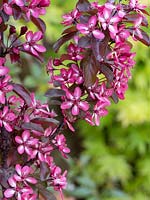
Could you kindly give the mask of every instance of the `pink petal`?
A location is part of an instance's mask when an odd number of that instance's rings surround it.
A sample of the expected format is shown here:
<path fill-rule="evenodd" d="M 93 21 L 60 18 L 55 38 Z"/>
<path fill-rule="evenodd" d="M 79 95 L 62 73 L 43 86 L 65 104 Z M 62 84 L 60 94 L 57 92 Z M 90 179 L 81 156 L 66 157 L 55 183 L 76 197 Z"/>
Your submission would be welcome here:
<path fill-rule="evenodd" d="M 30 175 L 31 170 L 32 169 L 28 166 L 24 166 L 22 169 L 22 176 L 26 177 L 29 173 Z"/>
<path fill-rule="evenodd" d="M 4 195 L 6 198 L 10 198 L 13 197 L 14 193 L 15 195 L 15 190 L 11 189 L 7 189 L 4 193 Z"/>
<path fill-rule="evenodd" d="M 89 26 L 95 27 L 95 26 L 97 22 L 97 17 L 96 16 L 92 16 L 89 20 L 88 22 Z"/>
<path fill-rule="evenodd" d="M 100 31 L 99 30 L 96 30 L 92 31 L 92 32 L 95 38 L 100 39 L 100 40 L 104 39 L 105 35 Z"/>
<path fill-rule="evenodd" d="M 22 145 L 20 145 L 17 149 L 17 150 L 19 154 L 23 154 L 25 149 L 24 150 L 24 146 Z"/>
<path fill-rule="evenodd" d="M 16 136 L 15 139 L 15 140 L 18 144 L 22 144 L 23 142 L 21 137 L 20 136 Z"/>
<path fill-rule="evenodd" d="M 15 3 L 19 6 L 21 7 L 24 6 L 24 2 L 21 0 L 15 0 Z"/>
<path fill-rule="evenodd" d="M 5 13 L 9 15 L 12 15 L 12 7 L 10 6 L 6 3 L 3 4 L 5 5 L 3 5 Z"/>
<path fill-rule="evenodd" d="M 5 104 L 5 93 L 0 90 L 0 102 L 1 104 Z"/>
<path fill-rule="evenodd" d="M 61 109 L 65 110 L 66 109 L 70 109 L 72 107 L 73 103 L 70 101 L 66 101 L 68 102 L 63 102 L 61 105 Z"/>
<path fill-rule="evenodd" d="M 4 66 L 0 66 L 0 76 L 4 76 L 5 75 L 9 72 L 9 68 Z"/>
<path fill-rule="evenodd" d="M 86 101 L 82 102 L 84 101 L 80 101 L 78 105 L 80 106 L 78 107 L 84 111 L 87 111 L 89 109 L 89 105 L 88 102 L 84 102 Z"/>
<path fill-rule="evenodd" d="M 20 165 L 21 164 L 17 164 L 15 167 L 16 172 L 21 176 L 22 174 L 22 169 Z"/>
<path fill-rule="evenodd" d="M 37 180 L 36 179 L 32 177 L 28 177 L 27 179 L 26 177 L 26 181 L 30 183 L 35 184 L 37 183 Z"/>
<path fill-rule="evenodd" d="M 25 142 L 29 139 L 30 135 L 30 132 L 26 130 L 26 132 L 25 130 L 22 134 L 23 141 Z"/>
<path fill-rule="evenodd" d="M 74 91 L 74 96 L 76 99 L 80 99 L 81 95 L 81 91 L 80 87 L 76 87 Z"/>
<path fill-rule="evenodd" d="M 89 33 L 88 26 L 84 24 L 77 24 L 76 28 L 83 34 L 88 34 Z"/>
<path fill-rule="evenodd" d="M 36 32 L 33 34 L 32 41 L 36 41 L 35 42 L 40 40 L 41 39 L 43 35 L 41 31 L 37 31 L 39 32 Z"/>
<path fill-rule="evenodd" d="M 74 105 L 72 109 L 72 115 L 76 115 L 75 116 L 79 114 L 79 109 L 77 105 Z"/>
<path fill-rule="evenodd" d="M 10 177 L 8 180 L 8 182 L 10 186 L 15 188 L 16 186 L 16 182 L 13 177 Z"/>
<path fill-rule="evenodd" d="M 6 129 L 8 132 L 12 132 L 12 128 L 7 122 L 3 121 L 3 124 Z"/>
<path fill-rule="evenodd" d="M 31 42 L 33 37 L 33 32 L 32 31 L 28 31 L 26 34 L 26 40 L 29 42 Z"/>
<path fill-rule="evenodd" d="M 45 52 L 46 50 L 47 49 L 43 46 L 39 44 L 35 44 L 34 47 L 38 52 Z"/>

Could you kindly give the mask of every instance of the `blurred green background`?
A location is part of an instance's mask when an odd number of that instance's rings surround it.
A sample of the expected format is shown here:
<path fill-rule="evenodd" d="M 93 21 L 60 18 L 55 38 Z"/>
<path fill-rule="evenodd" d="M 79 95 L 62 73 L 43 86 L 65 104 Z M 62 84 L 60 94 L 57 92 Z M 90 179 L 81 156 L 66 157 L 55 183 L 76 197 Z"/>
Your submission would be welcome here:
<path fill-rule="evenodd" d="M 132 72 L 133 78 L 129 84 L 129 88 L 126 94 L 126 99 L 117 104 L 113 104 L 109 109 L 109 114 L 101 120 L 101 125 L 98 127 L 91 127 L 85 122 L 79 122 L 76 126 L 76 133 L 67 133 L 69 145 L 72 150 L 70 157 L 67 161 L 67 167 L 69 170 L 69 183 L 66 192 L 66 196 L 70 196 L 77 200 L 150 200 L 150 48 L 144 46 L 144 45 L 135 43 L 134 47 L 134 51 L 137 52 L 136 59 L 136 65 Z M 45 63 L 42 65 L 27 55 L 22 55 L 23 60 L 19 67 L 12 66 L 12 74 L 16 81 L 22 81 L 30 91 L 35 91 L 39 99 L 46 100 L 43 96 L 48 87 L 47 83 L 48 79 L 44 66 L 50 56 L 54 57 L 58 56 L 53 52 L 52 47 L 53 43 L 59 38 L 64 27 L 60 25 L 61 17 L 65 12 L 70 11 L 74 6 L 77 0 L 51 0 L 51 7 L 47 10 L 47 15 L 43 17 L 47 25 L 46 39 L 44 39 L 44 43 L 48 50 L 45 54 Z M 150 0 L 141 0 L 141 3 L 148 3 Z M 32 30 L 37 29 L 30 24 L 29 25 Z M 61 48 L 60 53 L 64 51 L 65 47 Z"/>

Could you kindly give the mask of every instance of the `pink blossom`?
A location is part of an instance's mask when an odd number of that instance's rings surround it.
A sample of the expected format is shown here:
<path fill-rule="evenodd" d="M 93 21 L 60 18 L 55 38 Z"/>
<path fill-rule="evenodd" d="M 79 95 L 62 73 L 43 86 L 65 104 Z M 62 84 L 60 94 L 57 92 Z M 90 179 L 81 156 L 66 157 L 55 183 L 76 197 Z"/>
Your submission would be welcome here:
<path fill-rule="evenodd" d="M 76 87 L 73 94 L 70 92 L 68 91 L 70 90 L 66 90 L 66 99 L 61 105 L 61 109 L 71 109 L 72 115 L 76 115 L 75 116 L 79 114 L 80 110 L 80 109 L 84 111 L 87 111 L 89 108 L 89 104 L 85 101 L 83 101 L 80 99 L 82 94 L 80 93 L 82 93 L 80 88 L 78 87 Z"/>
<path fill-rule="evenodd" d="M 59 151 L 61 152 L 64 157 L 66 157 L 66 155 L 64 155 L 70 153 L 70 149 L 67 147 L 66 140 L 65 136 L 62 134 L 60 134 L 58 135 L 54 138 L 53 143 L 54 144 L 58 147 Z"/>
<path fill-rule="evenodd" d="M 51 171 L 52 183 L 53 186 L 55 190 L 59 191 L 66 188 L 67 184 L 66 175 L 67 175 L 67 171 L 65 171 L 62 175 L 61 172 L 61 168 L 60 168 L 56 166 L 54 166 Z"/>
<path fill-rule="evenodd" d="M 5 104 L 5 98 L 7 93 L 12 91 L 13 87 L 10 83 L 11 77 L 8 75 L 5 76 L 1 77 L 0 78 L 0 103 Z M 8 69 L 4 67 L 4 68 L 5 69 L 1 68 L 0 69 L 1 76 L 3 74 L 4 76 L 8 71 Z"/>
<path fill-rule="evenodd" d="M 80 24 L 80 23 L 76 26 L 77 28 L 80 32 L 81 33 L 85 35 L 88 35 L 92 33 L 94 37 L 101 40 L 104 39 L 105 36 L 104 35 L 96 26 L 97 22 L 97 18 L 96 16 L 92 16 L 92 18 L 91 16 L 88 22 L 88 24 Z"/>
<path fill-rule="evenodd" d="M 27 166 L 21 167 L 21 165 L 17 164 L 15 168 L 15 169 L 17 173 L 18 174 L 14 174 L 14 176 L 13 176 L 16 181 L 18 182 L 22 182 L 26 185 L 28 186 L 28 183 L 32 184 L 36 184 L 37 182 L 37 180 L 29 175 L 32 174 L 33 174 L 33 169 L 31 167 Z"/>
<path fill-rule="evenodd" d="M 38 41 L 42 39 L 43 35 L 41 31 L 40 31 L 33 33 L 32 31 L 28 31 L 26 34 L 26 38 L 27 42 L 26 43 L 25 42 L 23 46 L 25 51 L 29 52 L 38 57 L 40 53 L 42 53 L 46 51 L 46 48 L 43 46 L 39 44 L 36 44 Z"/>
<path fill-rule="evenodd" d="M 16 118 L 15 114 L 10 110 L 8 110 L 10 109 L 6 106 L 5 105 L 2 111 L 0 111 L 0 127 L 3 127 L 3 125 L 8 132 L 12 132 L 13 128 L 12 123 Z"/>
<path fill-rule="evenodd" d="M 76 22 L 80 16 L 80 14 L 78 10 L 76 9 L 73 10 L 73 11 L 67 14 L 63 15 L 64 20 L 63 20 L 62 24 L 65 24 L 63 25 L 68 26 Z"/>
<path fill-rule="evenodd" d="M 26 130 L 22 133 L 22 134 L 21 138 L 20 136 L 16 136 L 15 139 L 15 140 L 19 145 L 17 149 L 19 154 L 23 154 L 25 151 L 29 156 L 32 155 L 34 149 L 34 147 L 35 149 L 38 144 L 38 139 L 36 138 L 31 137 L 30 132 Z"/>

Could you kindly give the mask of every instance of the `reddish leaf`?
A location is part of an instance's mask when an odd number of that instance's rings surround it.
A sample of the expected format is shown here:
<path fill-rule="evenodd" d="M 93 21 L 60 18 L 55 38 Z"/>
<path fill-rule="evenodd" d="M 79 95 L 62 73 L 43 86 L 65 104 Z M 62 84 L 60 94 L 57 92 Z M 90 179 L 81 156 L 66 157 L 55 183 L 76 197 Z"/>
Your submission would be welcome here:
<path fill-rule="evenodd" d="M 47 163 L 43 162 L 40 162 L 40 177 L 41 181 L 45 181 L 47 178 L 49 174 L 49 169 Z"/>
<path fill-rule="evenodd" d="M 30 121 L 37 124 L 40 124 L 44 129 L 49 127 L 50 126 L 55 126 L 59 124 L 59 123 L 56 119 L 52 118 L 45 118 L 39 117 L 41 118 L 35 118 Z"/>
<path fill-rule="evenodd" d="M 45 189 L 45 187 L 44 186 L 40 184 L 40 185 L 37 186 L 39 191 L 39 198 L 37 199 L 44 200 L 56 200 L 56 198 L 49 190 Z"/>
<path fill-rule="evenodd" d="M 104 74 L 110 84 L 113 80 L 114 76 L 114 75 L 110 67 L 107 66 L 102 64 L 101 66 L 100 64 L 100 71 Z"/>
<path fill-rule="evenodd" d="M 90 10 L 91 9 L 91 5 L 88 0 L 79 0 L 77 4 L 77 6 L 76 6 L 80 13 L 81 12 L 85 12 Z"/>
<path fill-rule="evenodd" d="M 42 126 L 40 124 L 29 122 L 30 123 L 26 123 L 22 124 L 22 128 L 25 129 L 30 130 L 34 130 L 42 132 L 44 132 L 44 130 Z"/>
<path fill-rule="evenodd" d="M 70 27 L 66 29 L 62 32 L 62 36 L 64 34 L 66 34 L 77 31 L 76 26 L 71 26 L 73 27 Z"/>
<path fill-rule="evenodd" d="M 82 69 L 83 67 L 84 83 L 84 84 L 87 88 L 91 86 L 95 83 L 96 79 L 96 76 L 99 69 L 94 58 L 91 54 L 91 51 L 88 52 L 88 53 L 82 61 L 81 64 Z"/>
<path fill-rule="evenodd" d="M 63 90 L 59 89 L 49 89 L 45 94 L 46 97 L 50 97 L 51 98 L 56 97 L 60 97 L 65 95 L 65 92 Z"/>
<path fill-rule="evenodd" d="M 77 29 L 76 31 L 63 35 L 60 39 L 59 38 L 53 46 L 54 51 L 57 52 L 62 45 L 69 40 L 73 38 L 73 35 L 74 37 L 77 32 Z"/>
<path fill-rule="evenodd" d="M 15 20 L 17 20 L 21 18 L 22 12 L 22 11 L 20 7 L 14 4 L 13 7 L 13 16 Z"/>
<path fill-rule="evenodd" d="M 46 29 L 46 25 L 44 21 L 42 19 L 33 17 L 32 15 L 31 17 L 31 21 L 36 25 L 38 29 L 42 31 L 44 33 Z"/>
<path fill-rule="evenodd" d="M 137 32 L 134 32 L 134 37 L 141 42 L 147 46 L 150 46 L 150 37 L 146 32 L 141 29 L 138 30 L 140 30 L 143 37 L 144 38 L 140 38 Z M 133 30 L 129 29 L 129 31 L 131 34 L 132 36 L 133 34 Z"/>
<path fill-rule="evenodd" d="M 114 92 L 111 97 L 113 99 L 114 103 L 118 103 L 119 100 L 117 94 Z"/>
<path fill-rule="evenodd" d="M 125 20 L 123 21 L 130 23 L 128 22 L 133 23 L 135 22 L 135 19 L 136 21 L 139 16 L 139 14 L 128 14 L 126 15 L 125 16 Z M 143 17 L 142 24 L 140 24 L 147 27 L 148 26 L 148 22 L 146 18 Z"/>
<path fill-rule="evenodd" d="M 99 62 L 100 62 L 104 59 L 106 58 L 106 53 L 107 55 L 109 51 L 109 47 L 108 45 L 110 38 L 110 37 L 107 33 L 106 31 L 105 36 L 105 37 L 101 42 L 100 40 L 93 37 L 92 40 L 91 44 L 92 46 L 93 55 L 94 55 L 96 60 Z"/>
<path fill-rule="evenodd" d="M 30 93 L 27 91 L 29 90 L 27 90 L 20 84 L 18 84 L 12 83 L 13 89 L 14 92 L 23 99 L 28 106 L 32 105 L 31 104 L 31 100 Z"/>
<path fill-rule="evenodd" d="M 78 46 L 84 48 L 89 48 L 91 45 L 91 38 L 87 36 L 84 36 L 80 38 L 78 42 Z"/>

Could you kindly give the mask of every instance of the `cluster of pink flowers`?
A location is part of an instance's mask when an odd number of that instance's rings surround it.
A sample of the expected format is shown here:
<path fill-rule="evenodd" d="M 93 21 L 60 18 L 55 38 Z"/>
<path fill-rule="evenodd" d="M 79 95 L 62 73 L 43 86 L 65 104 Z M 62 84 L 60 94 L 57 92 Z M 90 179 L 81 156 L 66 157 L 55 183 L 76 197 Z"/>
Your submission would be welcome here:
<path fill-rule="evenodd" d="M 111 99 L 116 103 L 121 99 L 125 98 L 125 93 L 128 87 L 128 81 L 131 77 L 131 70 L 135 63 L 134 60 L 135 53 L 131 52 L 132 46 L 128 39 L 130 37 L 143 43 L 148 46 L 150 45 L 150 37 L 141 28 L 141 26 L 147 27 L 148 23 L 145 16 L 148 15 L 144 5 L 142 5 L 136 0 L 130 0 L 128 4 L 115 3 L 115 1 L 109 1 L 103 5 L 96 2 L 90 3 L 86 0 L 79 0 L 75 9 L 71 12 L 63 16 L 63 24 L 67 27 L 62 34 L 62 37 L 55 43 L 54 48 L 56 52 L 66 41 L 73 39 L 68 46 L 66 53 L 61 55 L 60 58 L 49 59 L 46 69 L 50 76 L 49 84 L 55 87 L 50 89 L 45 94 L 49 99 L 49 103 L 42 103 L 36 99 L 34 93 L 30 93 L 24 86 L 13 82 L 13 78 L 9 74 L 9 69 L 6 58 L 9 56 L 12 63 L 20 61 L 20 52 L 27 53 L 42 61 L 42 53 L 46 51 L 45 47 L 39 43 L 43 38 L 45 30 L 45 24 L 39 17 L 46 13 L 46 7 L 50 5 L 50 0 L 36 0 L 32 1 L 12 0 L 9 1 L 5 0 L 0 7 L 0 115 L 0 188 L 3 192 L 2 199 L 33 200 L 39 199 L 40 194 L 47 200 L 47 192 L 46 187 L 52 186 L 55 190 L 60 192 L 62 197 L 62 190 L 66 188 L 67 182 L 67 171 L 62 172 L 61 168 L 55 164 L 55 160 L 52 153 L 57 150 L 65 159 L 70 151 L 66 143 L 66 139 L 62 131 L 67 128 L 74 132 L 73 124 L 78 119 L 83 119 L 92 125 L 100 125 L 100 118 L 108 114 L 107 107 L 111 105 Z M 7 23 L 12 15 L 15 20 L 24 19 L 26 22 L 31 21 L 36 25 L 38 30 L 35 32 L 28 30 L 27 26 L 21 26 L 19 34 L 16 30 L 15 26 Z M 51 109 L 50 104 L 58 105 L 60 112 Z"/>
<path fill-rule="evenodd" d="M 60 87 L 65 93 L 61 98 L 61 107 L 64 118 L 64 122 L 68 125 L 71 130 L 74 130 L 72 124 L 78 119 L 84 119 L 92 125 L 100 125 L 100 118 L 108 114 L 107 108 L 111 103 L 111 98 L 116 104 L 119 99 L 125 99 L 125 93 L 128 87 L 128 82 L 131 77 L 131 70 L 135 63 L 134 59 L 135 53 L 131 52 L 132 46 L 128 39 L 130 37 L 143 43 L 148 46 L 150 45 L 150 39 L 146 32 L 145 33 L 141 27 L 148 27 L 148 22 L 145 16 L 149 14 L 145 10 L 146 6 L 142 5 L 136 0 L 130 0 L 128 4 L 117 3 L 114 1 L 107 1 L 103 6 L 97 2 L 90 3 L 87 0 L 78 2 L 75 9 L 71 12 L 63 16 L 64 19 L 62 23 L 67 27 L 62 36 L 53 47 L 57 52 L 61 45 L 67 41 L 73 39 L 67 48 L 67 54 L 63 54 L 59 59 L 50 60 L 48 68 L 50 75 L 50 84 L 52 83 L 56 86 Z M 56 73 L 60 68 L 60 74 Z"/>

